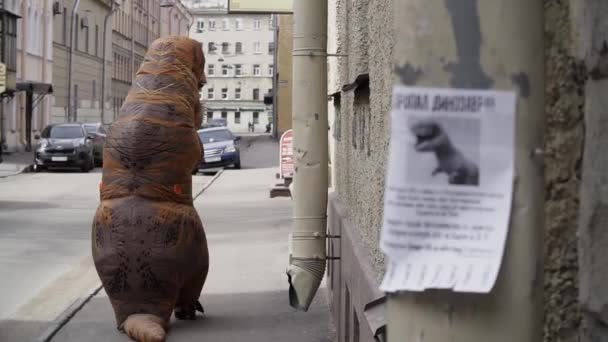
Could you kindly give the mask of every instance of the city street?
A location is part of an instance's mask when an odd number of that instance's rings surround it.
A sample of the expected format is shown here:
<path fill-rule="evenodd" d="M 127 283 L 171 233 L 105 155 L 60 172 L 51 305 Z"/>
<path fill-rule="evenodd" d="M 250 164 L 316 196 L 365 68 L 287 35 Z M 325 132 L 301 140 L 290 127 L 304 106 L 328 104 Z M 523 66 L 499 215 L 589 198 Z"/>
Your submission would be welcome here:
<path fill-rule="evenodd" d="M 211 261 L 210 272 L 201 300 L 207 312 L 206 317 L 194 322 L 174 322 L 170 334 L 171 341 L 190 341 L 201 338 L 217 341 L 287 341 L 332 341 L 324 289 L 308 313 L 298 313 L 289 307 L 285 271 L 287 260 L 287 238 L 290 226 L 291 200 L 284 198 L 269 199 L 268 191 L 276 173 L 278 160 L 276 142 L 265 136 L 244 137 L 241 145 L 243 169 L 194 176 L 194 193 L 198 193 L 213 179 L 212 183 L 194 202 L 203 220 L 208 237 Z M 21 341 L 39 338 L 58 324 L 57 320 L 73 303 L 88 297 L 100 284 L 90 257 L 90 223 L 98 202 L 98 185 L 101 175 L 99 168 L 91 173 L 58 172 L 18 175 L 0 180 L 0 273 L 10 275 L 0 283 L 1 318 L 0 341 Z M 57 331 L 52 341 L 128 341 L 126 337 L 117 332 L 109 302 L 103 290 L 84 305 L 66 325 Z"/>

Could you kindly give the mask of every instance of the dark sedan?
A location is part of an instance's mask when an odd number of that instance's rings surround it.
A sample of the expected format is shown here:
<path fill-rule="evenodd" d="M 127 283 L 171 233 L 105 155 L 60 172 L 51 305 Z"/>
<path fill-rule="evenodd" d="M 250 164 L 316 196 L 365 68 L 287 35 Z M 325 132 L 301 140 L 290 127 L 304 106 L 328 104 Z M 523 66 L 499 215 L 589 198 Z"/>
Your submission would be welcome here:
<path fill-rule="evenodd" d="M 198 130 L 198 133 L 204 148 L 204 158 L 200 163 L 197 170 L 233 166 L 237 169 L 241 169 L 240 149 L 239 142 L 241 137 L 235 137 L 230 130 L 224 127 L 215 127 Z"/>
<path fill-rule="evenodd" d="M 38 141 L 36 146 L 34 166 L 34 171 L 41 171 L 50 168 L 79 168 L 84 172 L 88 172 L 94 168 L 94 147 L 92 141 L 94 138 L 94 134 L 87 134 L 85 129 L 82 124 L 54 124 L 46 127 L 41 134 L 35 137 Z"/>

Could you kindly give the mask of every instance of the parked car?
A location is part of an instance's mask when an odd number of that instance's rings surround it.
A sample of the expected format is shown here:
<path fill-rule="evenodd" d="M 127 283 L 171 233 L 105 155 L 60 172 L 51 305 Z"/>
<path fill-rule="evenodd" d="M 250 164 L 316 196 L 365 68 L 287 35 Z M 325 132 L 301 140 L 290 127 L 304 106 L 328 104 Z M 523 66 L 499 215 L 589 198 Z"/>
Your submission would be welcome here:
<path fill-rule="evenodd" d="M 94 160 L 95 164 L 101 166 L 103 163 L 103 149 L 106 139 L 107 131 L 101 123 L 84 123 L 83 126 L 88 134 L 92 134 L 95 136 L 92 140 L 93 145 L 94 149 Z"/>
<path fill-rule="evenodd" d="M 215 127 L 198 130 L 197 131 L 203 145 L 204 151 L 204 156 L 195 171 L 194 169 L 195 174 L 199 170 L 213 168 L 232 166 L 237 169 L 241 169 L 240 148 L 239 143 L 241 139 L 240 137 L 234 135 L 228 128 L 222 127 Z"/>
<path fill-rule="evenodd" d="M 83 124 L 53 124 L 48 126 L 42 131 L 41 135 L 36 135 L 34 138 L 38 140 L 35 151 L 34 170 L 38 172 L 50 168 L 79 168 L 84 172 L 88 172 L 94 168 L 94 148 L 92 140 L 96 137 L 92 134 L 87 134 Z"/>

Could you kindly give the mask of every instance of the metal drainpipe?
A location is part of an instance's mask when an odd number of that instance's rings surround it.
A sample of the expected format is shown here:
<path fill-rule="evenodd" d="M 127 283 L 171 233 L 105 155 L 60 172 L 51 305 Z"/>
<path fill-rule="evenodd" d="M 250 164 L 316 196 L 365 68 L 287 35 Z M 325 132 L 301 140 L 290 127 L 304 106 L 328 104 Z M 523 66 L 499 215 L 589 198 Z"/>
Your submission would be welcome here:
<path fill-rule="evenodd" d="M 273 86 L 273 116 L 272 133 L 272 137 L 276 139 L 278 138 L 278 109 L 279 111 L 278 104 L 279 99 L 278 95 L 279 87 L 278 81 L 279 69 L 278 61 L 279 43 L 279 27 L 278 14 L 273 15 L 274 35 L 274 41 L 275 47 L 273 55 L 273 78 L 272 82 Z"/>
<path fill-rule="evenodd" d="M 20 56 L 21 62 L 21 80 L 26 82 L 27 53 L 28 31 L 29 18 L 30 20 L 26 1 L 22 1 L 22 18 L 21 22 L 22 28 L 22 47 Z M 27 98 L 26 96 L 18 96 L 19 101 L 15 103 L 15 110 L 12 112 L 15 117 L 13 121 L 14 126 L 14 131 L 18 133 L 19 141 L 22 146 L 27 147 L 25 120 L 27 120 L 26 115 L 16 114 L 22 110 L 25 110 Z"/>
<path fill-rule="evenodd" d="M 102 57 L 103 59 L 102 71 L 101 88 L 101 123 L 104 124 L 105 112 L 105 105 L 106 77 L 107 79 L 106 71 L 107 57 L 106 53 L 107 45 L 107 28 L 109 19 L 111 18 L 113 14 L 119 7 L 114 1 L 112 1 L 110 10 L 104 18 L 103 35 Z"/>
<path fill-rule="evenodd" d="M 130 24 L 131 30 L 130 29 L 131 39 L 131 75 L 132 79 L 131 80 L 131 84 L 133 83 L 135 72 L 136 72 L 135 67 L 135 34 L 134 30 L 135 26 L 135 7 L 134 0 L 131 0 L 131 26 Z"/>
<path fill-rule="evenodd" d="M 327 94 L 327 0 L 294 0 L 293 94 L 293 115 L 295 171 L 294 180 L 294 221 L 292 233 L 290 237 L 290 252 L 287 273 L 290 286 L 289 291 L 290 305 L 299 310 L 307 311 L 321 283 L 326 267 L 326 220 L 328 181 L 328 139 Z"/>
<path fill-rule="evenodd" d="M 67 90 L 68 94 L 67 98 L 68 114 L 68 122 L 75 120 L 74 115 L 74 110 L 72 102 L 72 90 L 73 68 L 74 40 L 74 25 L 76 14 L 81 0 L 76 0 L 73 5 L 71 14 L 70 31 L 70 36 L 68 62 L 68 83 Z M 77 25 L 75 29 L 78 29 Z"/>
<path fill-rule="evenodd" d="M 46 39 L 48 30 L 51 30 L 48 24 L 50 20 L 51 26 L 53 21 L 49 19 L 48 13 L 49 7 L 49 2 L 44 0 L 43 8 L 44 30 L 44 37 L 42 38 L 43 46 L 42 61 L 41 82 L 46 83 L 47 62 L 48 54 L 47 50 L 48 48 L 49 41 Z M 48 122 L 48 116 L 49 114 L 45 104 L 46 104 L 46 96 L 42 99 L 40 104 L 42 107 L 40 111 L 42 112 L 39 119 L 37 130 L 41 130 L 45 127 L 45 122 Z"/>
<path fill-rule="evenodd" d="M 477 295 L 444 291 L 430 291 L 422 293 L 401 293 L 388 297 L 388 340 L 439 342 L 452 341 L 537 342 L 542 340 L 542 273 L 544 187 L 542 157 L 534 152 L 543 147 L 544 119 L 544 101 L 543 2 L 524 0 L 405 0 L 395 2 L 395 57 L 400 83 L 408 86 L 480 89 L 518 90 L 516 130 L 514 195 L 508 237 L 499 277 L 491 293 Z"/>

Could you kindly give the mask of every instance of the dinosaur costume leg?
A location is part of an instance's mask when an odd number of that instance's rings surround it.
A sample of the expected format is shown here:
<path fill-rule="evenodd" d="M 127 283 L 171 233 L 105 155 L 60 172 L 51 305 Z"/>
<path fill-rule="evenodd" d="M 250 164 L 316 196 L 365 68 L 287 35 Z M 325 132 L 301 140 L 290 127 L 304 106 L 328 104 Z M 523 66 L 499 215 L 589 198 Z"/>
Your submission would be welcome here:
<path fill-rule="evenodd" d="M 196 309 L 200 307 L 198 300 L 208 272 L 208 256 L 207 243 L 202 223 L 193 205 L 191 171 L 201 158 L 202 146 L 196 130 L 202 121 L 199 91 L 205 82 L 203 49 L 200 43 L 185 37 L 165 37 L 153 42 L 116 121 L 110 127 L 104 149 L 104 165 L 102 181 L 100 186 L 101 202 L 94 219 L 92 231 L 92 253 L 97 271 L 113 307 L 118 327 L 139 342 L 164 342 L 171 315 L 174 310 L 179 318 L 194 318 Z"/>

